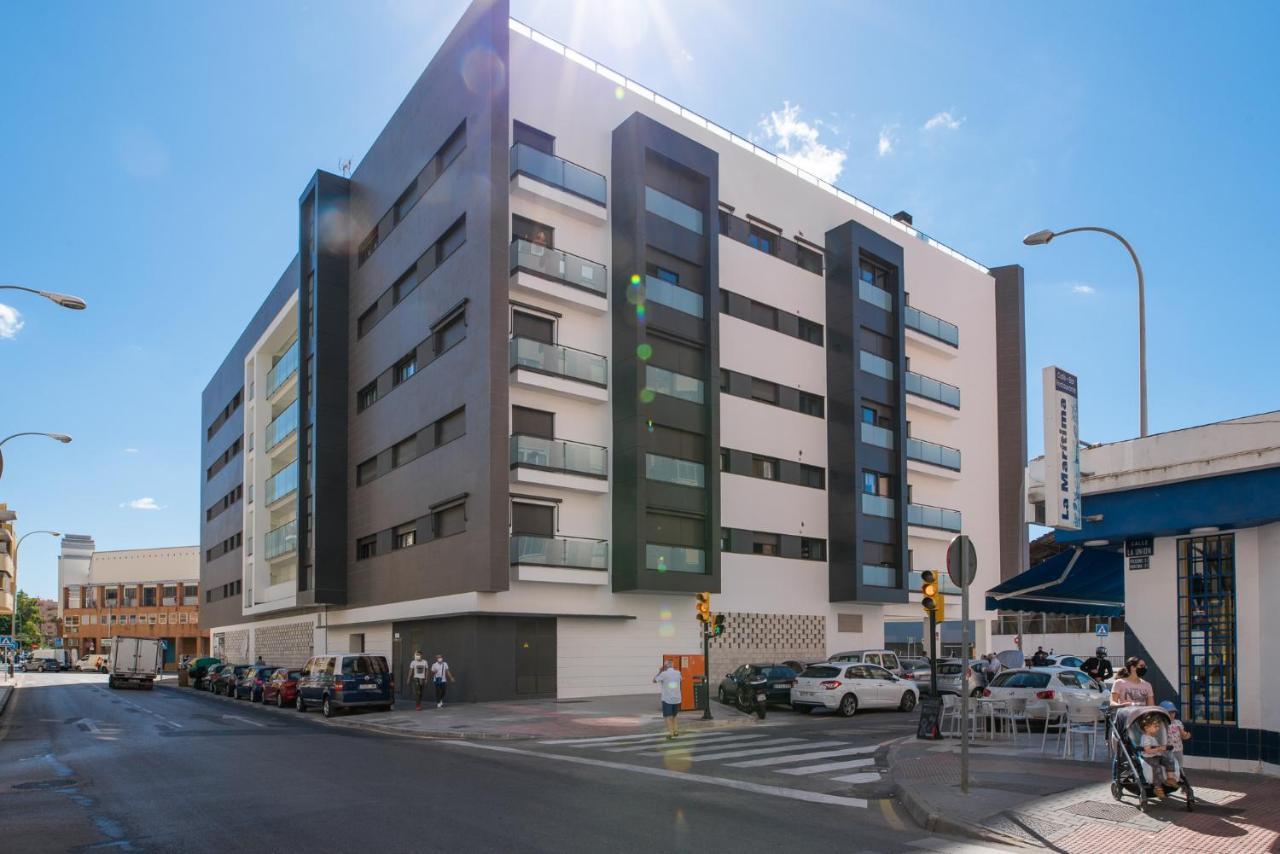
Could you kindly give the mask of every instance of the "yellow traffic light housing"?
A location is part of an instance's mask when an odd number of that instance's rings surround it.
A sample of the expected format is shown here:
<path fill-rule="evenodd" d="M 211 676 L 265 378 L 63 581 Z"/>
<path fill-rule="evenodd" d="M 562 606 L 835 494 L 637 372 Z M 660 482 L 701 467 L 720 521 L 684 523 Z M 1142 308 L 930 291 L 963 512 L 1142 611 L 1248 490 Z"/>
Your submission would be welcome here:
<path fill-rule="evenodd" d="M 923 609 L 936 617 L 941 607 L 942 597 L 940 593 L 938 572 L 931 570 L 923 570 L 920 575 L 921 579 L 920 590 L 922 597 L 921 604 Z"/>
<path fill-rule="evenodd" d="M 697 619 L 705 627 L 711 620 L 710 600 L 711 594 L 708 592 L 701 592 L 696 594 L 696 599 Z"/>

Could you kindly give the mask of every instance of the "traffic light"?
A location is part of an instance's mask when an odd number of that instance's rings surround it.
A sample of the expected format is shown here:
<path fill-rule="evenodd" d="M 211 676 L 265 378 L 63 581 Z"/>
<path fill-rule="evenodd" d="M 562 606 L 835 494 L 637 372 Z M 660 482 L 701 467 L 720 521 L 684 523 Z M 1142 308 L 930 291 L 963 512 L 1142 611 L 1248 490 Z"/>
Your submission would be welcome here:
<path fill-rule="evenodd" d="M 702 624 L 704 630 L 711 621 L 710 602 L 711 593 L 706 592 L 701 592 L 696 594 L 696 599 L 697 619 Z"/>
<path fill-rule="evenodd" d="M 925 570 L 920 573 L 921 581 L 920 591 L 922 595 L 921 605 L 924 610 L 932 615 L 938 623 L 942 621 L 944 610 L 943 597 L 940 591 L 938 571 Z"/>
<path fill-rule="evenodd" d="M 724 632 L 726 618 L 724 614 L 716 614 L 712 623 L 712 635 L 716 637 L 721 636 Z"/>

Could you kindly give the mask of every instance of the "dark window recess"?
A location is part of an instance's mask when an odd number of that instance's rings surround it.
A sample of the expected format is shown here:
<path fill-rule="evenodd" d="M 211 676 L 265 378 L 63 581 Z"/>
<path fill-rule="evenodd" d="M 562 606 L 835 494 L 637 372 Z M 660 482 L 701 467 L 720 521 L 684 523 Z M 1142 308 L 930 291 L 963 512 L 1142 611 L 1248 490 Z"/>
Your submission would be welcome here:
<path fill-rule="evenodd" d="M 361 412 L 366 409 L 378 400 L 379 396 L 378 394 L 377 381 L 375 380 L 359 390 L 357 394 L 357 411 Z"/>
<path fill-rule="evenodd" d="M 779 554 L 781 538 L 779 534 L 760 532 L 753 532 L 752 549 L 752 553 L 760 555 L 775 556 Z"/>
<path fill-rule="evenodd" d="M 800 540 L 800 556 L 802 559 L 815 560 L 826 560 L 826 540 L 815 538 L 802 537 Z"/>
<path fill-rule="evenodd" d="M 437 264 L 441 263 L 465 243 L 466 237 L 465 215 L 453 224 L 437 242 Z"/>
<path fill-rule="evenodd" d="M 550 155 L 555 155 L 555 137 L 519 121 L 513 121 L 513 135 L 515 144 L 522 144 Z"/>
<path fill-rule="evenodd" d="M 537 504 L 522 502 L 512 502 L 511 508 L 512 518 L 512 533 L 518 535 L 529 535 L 550 538 L 555 536 L 555 507 L 548 505 Z"/>
<path fill-rule="evenodd" d="M 226 495 L 221 498 L 206 510 L 206 521 L 210 521 L 235 504 L 240 501 L 243 495 L 243 484 L 239 484 Z"/>
<path fill-rule="evenodd" d="M 887 497 L 893 497 L 892 480 L 890 475 L 870 470 L 863 470 L 862 492 L 866 494 Z"/>
<path fill-rule="evenodd" d="M 720 312 L 734 317 L 799 339 L 820 346 L 824 343 L 823 325 L 775 307 L 720 288 Z M 784 318 L 788 321 L 794 317 L 796 323 L 784 322 Z"/>
<path fill-rule="evenodd" d="M 797 265 L 810 272 L 821 275 L 823 271 L 823 256 L 820 252 L 807 248 L 802 245 L 797 244 Z"/>
<path fill-rule="evenodd" d="M 873 401 L 863 399 L 861 406 L 861 420 L 865 423 L 890 429 L 894 427 L 893 411 L 892 407 Z M 908 435 L 910 435 L 909 422 L 908 423 Z"/>
<path fill-rule="evenodd" d="M 720 392 L 726 393 L 792 409 L 803 414 L 824 417 L 824 397 L 800 391 L 795 398 L 781 396 L 778 384 L 765 380 L 736 372 L 726 368 L 720 368 Z M 735 376 L 740 378 L 739 383 L 734 381 Z M 792 398 L 796 403 L 791 403 Z"/>
<path fill-rule="evenodd" d="M 417 434 L 415 433 L 395 444 L 392 448 L 392 467 L 398 467 L 405 464 L 418 456 L 417 449 Z"/>
<path fill-rule="evenodd" d="M 866 259 L 861 259 L 859 272 L 861 280 L 881 289 L 892 292 L 891 277 L 889 270 Z"/>
<path fill-rule="evenodd" d="M 817 417 L 824 417 L 824 398 L 820 396 L 804 392 L 799 392 L 798 407 L 798 411 L 805 414 Z"/>
<path fill-rule="evenodd" d="M 746 243 L 750 246 L 768 254 L 775 254 L 777 250 L 777 235 L 758 226 L 750 225 Z"/>
<path fill-rule="evenodd" d="M 235 393 L 232 399 L 224 408 L 214 420 L 207 429 L 207 440 L 212 439 L 213 436 L 230 417 L 242 405 L 244 389 L 243 387 Z"/>
<path fill-rule="evenodd" d="M 720 535 L 720 548 L 722 552 L 731 552 L 732 534 L 732 529 L 722 527 Z"/>
<path fill-rule="evenodd" d="M 554 229 L 550 226 L 518 215 L 512 214 L 512 228 L 513 238 L 526 241 L 533 244 L 550 248 L 554 248 Z"/>
<path fill-rule="evenodd" d="M 465 313 L 459 313 L 435 329 L 433 335 L 434 352 L 438 356 L 461 341 L 466 336 L 466 326 Z"/>
<path fill-rule="evenodd" d="M 516 310 L 512 312 L 512 336 L 529 339 L 548 344 L 554 344 L 555 323 L 554 319 Z"/>
<path fill-rule="evenodd" d="M 416 544 L 417 523 L 414 521 L 398 526 L 393 529 L 392 545 L 393 550 L 397 550 L 410 547 Z"/>
<path fill-rule="evenodd" d="M 366 335 L 376 322 L 377 318 L 377 305 L 375 304 L 360 315 L 357 321 L 357 337 L 361 338 Z"/>
<path fill-rule="evenodd" d="M 781 467 L 780 462 L 777 458 L 756 455 L 752 455 L 752 476 L 770 480 L 779 480 Z"/>
<path fill-rule="evenodd" d="M 800 479 L 801 485 L 819 489 L 825 489 L 825 469 L 805 464 L 801 464 L 800 469 Z"/>
<path fill-rule="evenodd" d="M 358 464 L 356 471 L 356 481 L 358 486 L 368 482 L 377 477 L 377 460 L 376 456 Z"/>
<path fill-rule="evenodd" d="M 391 448 L 391 469 L 402 466 L 446 443 L 465 434 L 465 406 L 425 426 L 418 431 L 396 442 Z M 377 463 L 379 455 L 375 455 L 357 466 L 356 475 L 357 486 L 363 485 L 385 473 L 379 471 Z"/>
<path fill-rule="evenodd" d="M 465 434 L 465 408 L 461 408 L 439 420 L 435 423 L 436 431 L 436 445 L 440 446 L 460 437 Z"/>
<path fill-rule="evenodd" d="M 660 280 L 675 284 L 679 284 L 680 280 L 679 274 L 658 265 L 650 263 L 646 266 L 648 274 Z"/>
<path fill-rule="evenodd" d="M 393 369 L 393 385 L 398 385 L 413 376 L 417 371 L 417 358 L 416 349 L 397 362 Z"/>
<path fill-rule="evenodd" d="M 719 230 L 721 235 L 740 243 L 750 246 L 814 274 L 823 275 L 823 259 L 821 253 L 737 216 L 722 209 L 719 213 Z"/>
<path fill-rule="evenodd" d="M 416 262 L 392 285 L 392 305 L 398 304 L 414 290 L 415 290 L 419 282 L 417 274 L 417 265 Z"/>
<path fill-rule="evenodd" d="M 356 560 L 364 560 L 377 556 L 377 534 L 361 537 L 356 543 Z"/>
<path fill-rule="evenodd" d="M 434 536 L 438 538 L 452 535 L 464 532 L 466 520 L 465 511 L 465 504 L 460 503 L 449 507 L 434 511 L 431 516 Z"/>
<path fill-rule="evenodd" d="M 452 254 L 466 241 L 465 214 L 456 220 L 438 239 L 427 248 L 409 268 L 360 315 L 357 324 L 357 337 L 362 338 L 393 308 L 408 296 L 421 282 L 432 274 L 448 256 Z"/>
<path fill-rule="evenodd" d="M 720 371 L 720 392 L 729 393 L 731 389 L 731 380 L 732 372 L 727 369 L 721 368 Z"/>
<path fill-rule="evenodd" d="M 863 326 L 860 330 L 859 345 L 862 350 L 878 356 L 891 362 L 895 359 L 896 353 L 892 339 Z"/>
<path fill-rule="evenodd" d="M 224 468 L 227 466 L 229 462 L 239 454 L 243 446 L 244 437 L 241 435 L 235 439 L 227 449 L 208 467 L 206 480 L 210 480 Z"/>
<path fill-rule="evenodd" d="M 393 219 L 395 225 L 402 221 L 409 210 L 417 200 L 417 195 L 418 179 L 415 177 L 394 204 L 393 209 Z"/>
<path fill-rule="evenodd" d="M 822 325 L 803 318 L 799 318 L 798 323 L 798 337 L 810 343 L 820 346 L 824 345 L 824 333 Z"/>
<path fill-rule="evenodd" d="M 539 410 L 518 406 L 512 406 L 512 434 L 538 437 L 548 439 L 554 439 L 554 428 L 555 416 L 553 412 Z"/>
<path fill-rule="evenodd" d="M 753 377 L 751 380 L 751 398 L 754 400 L 768 403 L 776 405 L 778 402 L 778 385 L 772 382 Z"/>
<path fill-rule="evenodd" d="M 731 465 L 731 455 L 729 449 L 723 447 L 720 451 L 720 469 L 722 472 L 726 472 L 730 471 Z"/>
<path fill-rule="evenodd" d="M 756 301 L 752 301 L 750 311 L 750 322 L 776 331 L 778 327 L 778 312 L 776 308 Z"/>

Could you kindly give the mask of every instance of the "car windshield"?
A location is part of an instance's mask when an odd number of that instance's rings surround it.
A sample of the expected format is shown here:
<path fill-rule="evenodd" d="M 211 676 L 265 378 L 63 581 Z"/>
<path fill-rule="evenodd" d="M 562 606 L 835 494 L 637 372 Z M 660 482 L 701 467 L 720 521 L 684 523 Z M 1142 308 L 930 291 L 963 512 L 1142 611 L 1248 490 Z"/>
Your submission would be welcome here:
<path fill-rule="evenodd" d="M 767 678 L 776 679 L 791 679 L 795 674 L 791 669 L 786 667 L 770 667 L 765 669 L 765 674 Z"/>
<path fill-rule="evenodd" d="M 817 665 L 806 668 L 801 675 L 801 678 L 818 678 L 827 679 L 839 675 L 840 671 L 838 667 L 822 665 Z"/>
<path fill-rule="evenodd" d="M 302 671 L 293 670 L 295 671 L 288 671 L 287 676 L 288 680 L 297 680 L 302 678 Z"/>
<path fill-rule="evenodd" d="M 952 676 L 959 675 L 961 669 L 961 665 L 957 663 L 946 663 L 938 665 L 938 674 L 944 676 Z"/>

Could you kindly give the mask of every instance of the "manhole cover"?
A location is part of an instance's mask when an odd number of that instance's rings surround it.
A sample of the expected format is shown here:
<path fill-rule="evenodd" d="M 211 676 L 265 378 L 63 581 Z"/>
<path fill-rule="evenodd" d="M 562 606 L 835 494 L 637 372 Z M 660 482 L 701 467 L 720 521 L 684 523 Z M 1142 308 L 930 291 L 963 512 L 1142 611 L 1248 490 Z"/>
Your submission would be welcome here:
<path fill-rule="evenodd" d="M 36 790 L 62 788 L 77 785 L 77 781 L 72 779 L 54 779 L 52 780 L 46 780 L 32 781 L 13 785 L 12 788 L 19 790 Z"/>
<path fill-rule="evenodd" d="M 1065 811 L 1081 816 L 1118 822 L 1133 821 L 1136 811 L 1135 807 L 1116 803 L 1108 803 L 1092 801 L 1085 801 L 1067 807 Z"/>

